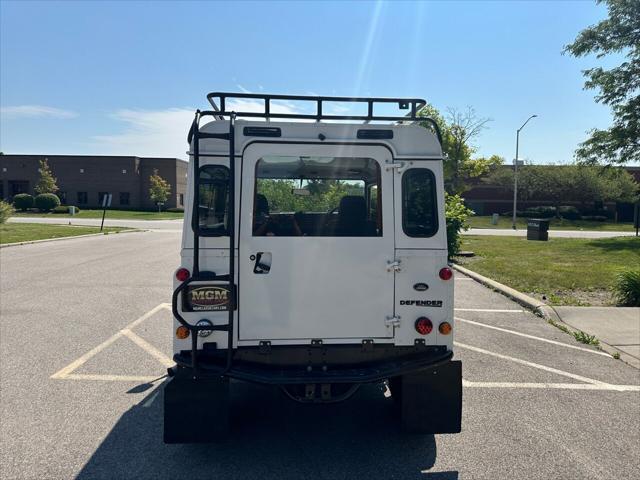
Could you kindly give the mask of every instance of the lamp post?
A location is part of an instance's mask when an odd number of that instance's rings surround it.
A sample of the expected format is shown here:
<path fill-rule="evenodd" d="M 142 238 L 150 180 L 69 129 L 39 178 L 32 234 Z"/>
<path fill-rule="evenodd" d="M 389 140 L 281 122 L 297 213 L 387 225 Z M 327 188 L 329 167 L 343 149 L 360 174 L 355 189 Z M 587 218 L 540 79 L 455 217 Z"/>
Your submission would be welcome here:
<path fill-rule="evenodd" d="M 516 140 L 516 152 L 514 162 L 514 187 L 513 206 L 512 225 L 512 229 L 515 230 L 516 228 L 516 219 L 517 199 L 518 177 L 518 172 L 519 160 L 518 156 L 519 150 L 519 133 L 531 119 L 537 117 L 537 115 L 533 115 L 529 117 L 517 131 Z"/>

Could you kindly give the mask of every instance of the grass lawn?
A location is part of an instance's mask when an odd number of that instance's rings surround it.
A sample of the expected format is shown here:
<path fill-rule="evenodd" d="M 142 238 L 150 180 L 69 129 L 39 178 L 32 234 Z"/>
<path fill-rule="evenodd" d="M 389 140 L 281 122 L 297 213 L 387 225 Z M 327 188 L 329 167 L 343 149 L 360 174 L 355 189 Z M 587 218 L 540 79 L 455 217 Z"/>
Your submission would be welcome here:
<path fill-rule="evenodd" d="M 520 237 L 486 236 L 470 236 L 463 237 L 463 249 L 473 251 L 476 257 L 457 259 L 461 265 L 509 286 L 538 298 L 545 296 L 548 302 L 554 305 L 611 305 L 613 301 L 610 290 L 616 274 L 626 268 L 640 268 L 640 237 L 624 237 L 601 239 L 577 239 L 551 238 L 548 242 L 530 241 Z"/>
<path fill-rule="evenodd" d="M 54 238 L 69 237 L 88 234 L 100 233 L 99 227 L 58 225 L 22 223 L 8 223 L 0 225 L 0 244 L 12 243 Z M 105 227 L 103 232 L 112 233 L 116 233 L 120 231 L 130 229 L 119 227 Z"/>
<path fill-rule="evenodd" d="M 117 210 L 107 210 L 106 215 L 107 219 L 147 220 L 160 220 L 183 219 L 183 213 L 179 212 L 164 212 Z M 17 212 L 12 216 L 35 217 L 60 218 L 98 219 L 102 218 L 103 210 L 82 210 L 74 216 L 67 214 L 41 213 L 37 212 Z"/>
<path fill-rule="evenodd" d="M 550 229 L 555 230 L 585 230 L 608 231 L 634 231 L 633 223 L 621 223 L 575 220 L 570 220 L 550 218 Z M 474 216 L 469 219 L 469 223 L 472 228 L 481 228 L 510 229 L 512 220 L 511 217 L 500 216 L 497 225 L 491 225 L 491 216 Z M 517 218 L 517 228 L 526 230 L 527 218 Z"/>

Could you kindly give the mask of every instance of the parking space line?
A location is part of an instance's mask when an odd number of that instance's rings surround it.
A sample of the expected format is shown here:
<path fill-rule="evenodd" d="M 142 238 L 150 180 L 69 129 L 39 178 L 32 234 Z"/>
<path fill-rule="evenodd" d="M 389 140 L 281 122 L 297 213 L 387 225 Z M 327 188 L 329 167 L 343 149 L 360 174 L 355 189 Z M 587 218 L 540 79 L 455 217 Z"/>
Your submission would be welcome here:
<path fill-rule="evenodd" d="M 102 381 L 113 381 L 136 382 L 151 383 L 160 379 L 158 376 L 134 376 L 120 375 L 98 374 L 69 374 L 64 377 L 56 377 L 68 380 L 79 380 Z"/>
<path fill-rule="evenodd" d="M 517 309 L 489 309 L 467 308 L 454 308 L 455 311 L 479 312 L 498 313 L 523 313 L 524 311 L 525 310 Z"/>
<path fill-rule="evenodd" d="M 486 328 L 511 334 L 539 341 L 569 348 L 586 352 L 612 358 L 608 353 L 568 344 L 519 332 L 474 321 L 465 319 L 458 317 L 453 317 L 458 321 Z"/>
<path fill-rule="evenodd" d="M 483 388 L 540 389 L 555 389 L 582 390 L 636 392 L 640 392 L 640 386 L 634 385 L 627 385 L 593 384 L 585 383 L 581 384 L 563 383 L 532 383 L 524 382 L 520 383 L 514 382 L 476 382 L 463 379 L 463 387 L 468 388 Z"/>
<path fill-rule="evenodd" d="M 153 346 L 130 330 L 128 329 L 123 329 L 122 331 L 123 335 L 130 339 L 135 343 L 141 348 L 146 351 L 153 356 L 161 363 L 166 367 L 172 367 L 175 363 L 166 355 Z"/>
<path fill-rule="evenodd" d="M 161 303 L 128 325 L 123 329 L 119 331 L 99 345 L 89 351 L 76 360 L 49 377 L 55 379 L 77 379 L 78 375 L 70 376 L 71 373 L 76 370 L 92 358 L 121 337 L 125 335 L 125 331 L 132 329 L 159 311 L 170 307 L 169 303 Z M 132 377 L 108 375 L 97 375 L 103 380 L 108 380 L 106 377 L 113 378 L 117 377 L 116 381 L 125 378 L 134 378 L 138 379 L 144 377 Z M 97 379 L 95 378 L 89 378 L 85 375 L 80 375 L 85 379 Z M 131 381 L 139 381 L 137 380 L 128 380 Z M 97 377 L 94 375 L 89 377 Z"/>
<path fill-rule="evenodd" d="M 466 349 L 491 356 L 527 366 L 552 373 L 574 379 L 583 382 L 596 385 L 604 385 L 610 387 L 614 386 L 594 379 L 593 379 L 543 365 L 517 358 L 493 352 L 477 347 L 456 342 L 453 345 Z"/>
<path fill-rule="evenodd" d="M 142 407 L 147 408 L 149 408 L 153 403 L 159 394 L 159 389 L 157 389 L 151 397 L 142 404 Z"/>

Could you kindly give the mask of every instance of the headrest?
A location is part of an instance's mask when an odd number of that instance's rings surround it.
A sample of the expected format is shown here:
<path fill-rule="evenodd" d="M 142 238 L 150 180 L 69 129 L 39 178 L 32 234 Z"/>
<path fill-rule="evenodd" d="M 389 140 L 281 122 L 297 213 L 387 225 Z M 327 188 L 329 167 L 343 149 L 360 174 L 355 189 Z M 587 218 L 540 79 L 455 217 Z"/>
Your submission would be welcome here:
<path fill-rule="evenodd" d="M 262 213 L 267 214 L 269 213 L 269 204 L 267 198 L 262 194 L 256 194 L 255 211 L 256 214 Z"/>
<path fill-rule="evenodd" d="M 364 197 L 360 196 L 344 196 L 340 202 L 339 209 L 339 213 L 340 217 L 344 217 L 364 219 L 366 218 L 366 203 Z"/>

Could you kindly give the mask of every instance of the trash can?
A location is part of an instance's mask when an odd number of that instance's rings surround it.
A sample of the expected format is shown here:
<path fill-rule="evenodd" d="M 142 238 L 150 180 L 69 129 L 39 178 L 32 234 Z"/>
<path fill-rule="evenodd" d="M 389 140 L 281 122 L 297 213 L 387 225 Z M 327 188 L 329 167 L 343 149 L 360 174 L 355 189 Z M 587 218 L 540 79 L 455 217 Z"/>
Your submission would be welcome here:
<path fill-rule="evenodd" d="M 531 240 L 546 241 L 548 240 L 549 219 L 527 219 L 527 240 Z"/>

